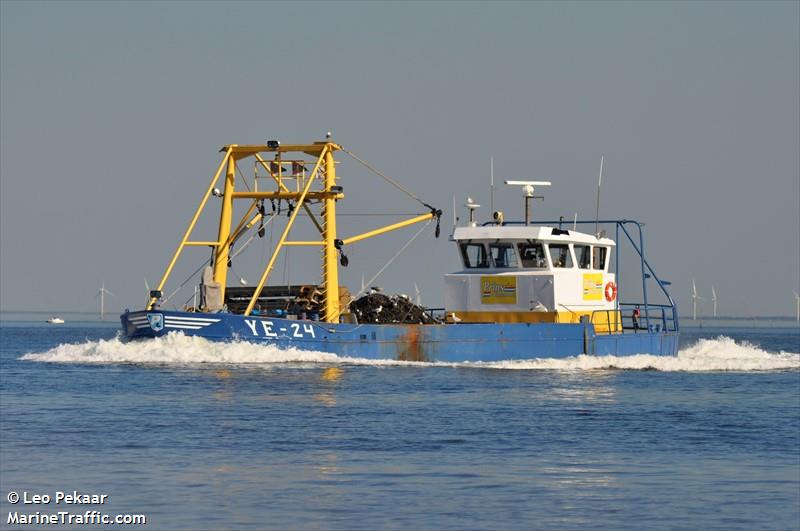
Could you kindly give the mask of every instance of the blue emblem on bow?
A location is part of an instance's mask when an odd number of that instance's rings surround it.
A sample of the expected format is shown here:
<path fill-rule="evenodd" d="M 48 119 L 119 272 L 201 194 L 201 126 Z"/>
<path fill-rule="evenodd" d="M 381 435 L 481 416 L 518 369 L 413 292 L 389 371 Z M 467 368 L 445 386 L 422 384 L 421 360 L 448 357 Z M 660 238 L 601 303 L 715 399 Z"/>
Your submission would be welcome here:
<path fill-rule="evenodd" d="M 164 318 L 163 314 L 157 313 L 147 314 L 147 318 L 151 328 L 153 331 L 157 332 L 161 331 L 164 327 Z"/>

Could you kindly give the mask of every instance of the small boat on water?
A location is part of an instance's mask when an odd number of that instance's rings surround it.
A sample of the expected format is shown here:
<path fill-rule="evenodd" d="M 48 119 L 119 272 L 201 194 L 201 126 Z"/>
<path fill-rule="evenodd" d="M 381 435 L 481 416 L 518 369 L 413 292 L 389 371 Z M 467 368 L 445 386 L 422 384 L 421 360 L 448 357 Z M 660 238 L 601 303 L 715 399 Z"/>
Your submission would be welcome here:
<path fill-rule="evenodd" d="M 491 221 L 481 224 L 475 221 L 476 204 L 468 200 L 469 222 L 455 227 L 447 245 L 456 245 L 461 261 L 454 272 L 444 275 L 444 308 L 430 309 L 411 302 L 409 297 L 360 292 L 356 298 L 339 281 L 339 268 L 348 266 L 347 250 L 352 244 L 415 224 L 434 221 L 437 239 L 442 213 L 329 138 L 310 144 L 229 145 L 222 148 L 224 156 L 159 283 L 144 309 L 121 314 L 123 338 L 136 340 L 152 338 L 175 332 L 222 341 L 247 341 L 361 358 L 418 361 L 488 361 L 598 355 L 677 354 L 679 327 L 675 304 L 667 291 L 668 282 L 660 280 L 644 256 L 643 223 L 625 219 L 579 221 L 531 222 L 528 205 L 535 188 L 549 182 L 507 181 L 522 187 L 526 212 L 524 221 L 505 221 L 503 212 L 495 212 Z M 342 236 L 337 231 L 337 204 L 346 197 L 337 179 L 336 153 L 345 153 L 419 202 L 425 209 L 419 215 L 356 235 Z M 236 244 L 249 232 L 263 238 L 265 225 L 279 218 L 286 223 L 255 286 L 228 286 L 227 280 Z M 165 289 L 175 266 L 186 248 L 209 247 L 212 258 L 200 269 L 199 302 L 181 309 L 166 309 Z M 292 246 L 322 250 L 321 281 L 296 285 L 268 284 L 280 252 Z M 192 234 L 212 195 L 221 201 L 216 237 L 196 239 Z M 315 227 L 319 238 L 307 240 L 290 239 L 290 232 L 301 211 Z M 626 281 L 619 280 L 621 239 L 637 265 L 625 257 Z M 592 224 L 595 233 L 579 232 L 576 227 Z M 234 204 L 240 205 L 241 220 L 234 219 Z M 288 216 L 279 216 L 282 204 L 288 206 Z M 243 176 L 245 167 L 253 167 L 253 175 Z M 244 189 L 236 188 L 244 178 Z"/>
<path fill-rule="evenodd" d="M 46 320 L 47 323 L 52 324 L 61 324 L 65 323 L 64 319 L 61 318 L 56 316 L 53 316 Z"/>

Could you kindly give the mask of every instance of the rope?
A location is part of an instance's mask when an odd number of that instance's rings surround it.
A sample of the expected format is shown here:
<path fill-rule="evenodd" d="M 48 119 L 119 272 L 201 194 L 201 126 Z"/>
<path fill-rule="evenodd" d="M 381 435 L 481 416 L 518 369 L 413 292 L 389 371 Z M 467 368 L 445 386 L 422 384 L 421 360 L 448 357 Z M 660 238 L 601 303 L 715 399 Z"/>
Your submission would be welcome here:
<path fill-rule="evenodd" d="M 164 305 L 172 298 L 198 273 L 207 265 L 212 264 L 212 259 L 210 258 L 203 261 L 201 265 L 192 273 L 169 295 L 163 300 L 161 304 Z M 228 257 L 231 261 L 245 250 L 256 236 L 256 233 L 250 235 L 249 239 L 235 252 Z M 263 226 L 269 225 L 275 216 L 271 216 Z"/>
<path fill-rule="evenodd" d="M 203 263 L 182 283 L 168 296 L 160 303 L 163 305 L 167 305 L 165 304 L 198 273 L 207 265 L 210 265 L 212 261 L 210 257 L 209 259 L 203 261 Z"/>
<path fill-rule="evenodd" d="M 356 213 L 342 213 L 337 211 L 337 217 L 349 216 L 351 217 L 355 216 L 368 217 L 389 217 L 412 216 L 416 216 L 420 214 L 420 212 L 407 212 L 385 213 L 372 213 L 368 212 Z M 302 212 L 298 215 L 304 215 Z"/>
<path fill-rule="evenodd" d="M 239 168 L 238 165 L 235 165 L 236 172 L 238 173 L 241 178 L 243 183 L 249 192 L 251 190 L 244 175 Z"/>
<path fill-rule="evenodd" d="M 398 258 L 405 250 L 423 231 L 433 221 L 432 217 L 426 224 L 422 226 L 418 232 L 379 270 L 364 286 L 353 298 L 357 298 L 364 294 L 368 288 L 366 287 L 373 283 L 391 264 L 394 260 Z"/>
<path fill-rule="evenodd" d="M 230 259 L 234 259 L 245 250 L 252 241 L 253 241 L 257 234 L 256 232 L 249 236 L 249 237 L 241 247 L 234 253 L 230 257 Z M 275 218 L 274 214 L 273 216 L 262 216 L 262 221 L 264 217 L 270 218 L 266 222 L 259 226 L 258 228 L 265 227 L 271 223 Z M 253 229 L 253 226 L 245 230 L 249 231 Z"/>
<path fill-rule="evenodd" d="M 256 234 L 252 234 L 245 242 L 235 253 L 230 256 L 231 261 L 232 260 L 242 253 L 252 241 L 255 238 Z"/>
<path fill-rule="evenodd" d="M 187 307 L 190 300 L 191 302 L 194 298 L 195 294 L 194 293 L 184 302 L 183 306 L 186 307 Z M 197 308 L 195 308 L 194 311 L 197 311 Z"/>
<path fill-rule="evenodd" d="M 385 180 L 399 190 L 429 209 L 434 210 L 432 206 L 426 203 L 420 198 L 410 191 L 405 188 L 396 181 L 373 167 L 368 163 L 357 156 L 348 150 L 342 149 L 342 151 L 363 165 L 371 171 Z"/>

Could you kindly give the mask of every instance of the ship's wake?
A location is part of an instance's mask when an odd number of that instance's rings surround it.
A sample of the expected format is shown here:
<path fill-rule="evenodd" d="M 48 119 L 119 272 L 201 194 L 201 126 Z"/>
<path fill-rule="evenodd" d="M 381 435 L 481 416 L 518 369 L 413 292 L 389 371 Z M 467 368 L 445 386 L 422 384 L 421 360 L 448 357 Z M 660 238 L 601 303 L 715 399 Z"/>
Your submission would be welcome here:
<path fill-rule="evenodd" d="M 335 365 L 394 366 L 419 366 L 502 369 L 509 370 L 600 370 L 605 369 L 675 371 L 755 371 L 800 370 L 800 353 L 786 352 L 769 352 L 746 342 L 737 342 L 724 336 L 713 339 L 702 339 L 693 345 L 679 351 L 678 356 L 659 356 L 644 354 L 628 356 L 589 356 L 583 355 L 561 359 L 539 359 L 487 362 L 445 363 L 427 363 L 342 357 L 329 353 L 287 349 L 245 342 L 214 342 L 177 333 L 146 341 L 126 342 L 115 339 L 92 341 L 76 344 L 62 344 L 45 352 L 25 354 L 21 359 L 28 361 L 79 364 L 121 364 L 184 365 L 207 364 L 240 365 L 244 364 L 295 367 L 311 367 Z"/>

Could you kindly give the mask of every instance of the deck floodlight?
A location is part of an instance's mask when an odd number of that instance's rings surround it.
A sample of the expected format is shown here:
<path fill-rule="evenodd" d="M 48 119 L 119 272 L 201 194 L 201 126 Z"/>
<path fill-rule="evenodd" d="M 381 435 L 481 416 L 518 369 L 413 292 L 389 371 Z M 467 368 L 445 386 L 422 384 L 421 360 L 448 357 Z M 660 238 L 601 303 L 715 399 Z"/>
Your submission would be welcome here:
<path fill-rule="evenodd" d="M 151 290 L 150 293 L 150 298 L 152 299 L 161 300 L 163 296 L 163 292 L 160 290 Z"/>
<path fill-rule="evenodd" d="M 338 186 L 332 186 L 330 187 L 330 191 L 334 193 L 343 193 L 343 188 L 344 187 L 336 185 Z"/>
<path fill-rule="evenodd" d="M 281 143 L 277 140 L 268 140 L 267 143 L 267 147 L 270 149 L 278 149 Z"/>
<path fill-rule="evenodd" d="M 222 193 L 219 188 L 215 188 L 217 187 L 213 188 L 212 193 L 215 197 L 222 197 Z"/>

